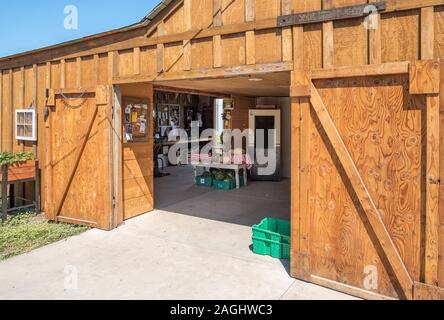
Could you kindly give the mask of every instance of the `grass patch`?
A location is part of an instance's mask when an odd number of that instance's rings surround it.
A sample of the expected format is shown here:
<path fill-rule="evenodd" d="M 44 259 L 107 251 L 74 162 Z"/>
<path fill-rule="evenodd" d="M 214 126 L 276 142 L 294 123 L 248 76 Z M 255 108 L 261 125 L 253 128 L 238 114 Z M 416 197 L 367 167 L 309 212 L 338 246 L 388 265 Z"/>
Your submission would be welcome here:
<path fill-rule="evenodd" d="M 35 249 L 66 238 L 83 233 L 90 229 L 86 227 L 46 221 L 42 216 L 37 216 L 32 213 L 22 213 L 15 216 L 8 217 L 6 223 L 0 223 L 0 261 L 31 251 Z"/>

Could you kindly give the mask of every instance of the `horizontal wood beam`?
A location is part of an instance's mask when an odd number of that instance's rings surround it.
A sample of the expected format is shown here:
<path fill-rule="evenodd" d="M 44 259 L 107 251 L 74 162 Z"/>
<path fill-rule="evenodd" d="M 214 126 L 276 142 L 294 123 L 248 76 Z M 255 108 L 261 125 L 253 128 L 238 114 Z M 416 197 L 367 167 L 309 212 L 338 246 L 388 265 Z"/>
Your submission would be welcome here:
<path fill-rule="evenodd" d="M 95 94 L 96 100 L 96 105 L 103 105 L 108 104 L 108 99 L 109 87 L 105 85 L 98 85 L 100 86 L 86 87 L 71 88 L 59 89 L 49 89 L 47 102 L 46 105 L 49 106 L 55 106 L 55 95 L 68 95 Z"/>
<path fill-rule="evenodd" d="M 333 290 L 341 292 L 357 297 L 367 300 L 396 300 L 396 299 L 382 295 L 369 291 L 349 285 L 341 283 L 321 277 L 313 275 L 311 275 L 310 280 L 313 283 L 323 287 L 329 288 Z"/>
<path fill-rule="evenodd" d="M 410 70 L 409 71 L 410 62 L 394 62 L 392 63 L 376 64 L 368 65 L 356 66 L 339 67 L 327 69 L 317 69 L 311 70 L 310 75 L 311 79 L 321 79 L 344 78 L 349 77 L 372 76 L 394 75 L 399 74 L 409 74 Z"/>
<path fill-rule="evenodd" d="M 113 83 L 116 84 L 146 82 L 155 82 L 155 83 L 164 81 L 185 80 L 200 80 L 222 78 L 229 78 L 258 74 L 281 72 L 288 72 L 293 70 L 293 62 L 282 62 L 280 63 L 263 64 L 251 65 L 247 65 L 238 67 L 211 69 L 205 69 L 177 72 L 169 72 L 158 75 L 147 75 L 116 77 L 113 78 Z"/>
<path fill-rule="evenodd" d="M 435 6 L 444 5 L 444 0 L 386 0 L 386 12 L 390 12 L 406 10 L 422 8 L 422 7 Z"/>
<path fill-rule="evenodd" d="M 98 226 L 97 222 L 90 221 L 86 220 L 76 219 L 68 217 L 59 216 L 53 219 L 56 220 L 54 221 L 65 223 L 79 225 L 81 225 L 93 228 L 97 228 Z"/>
<path fill-rule="evenodd" d="M 97 87 L 93 86 L 89 87 L 81 87 L 71 88 L 57 89 L 53 90 L 53 91 L 55 95 L 66 94 L 71 94 L 90 93 L 95 93 Z"/>
<path fill-rule="evenodd" d="M 300 13 L 282 16 L 278 17 L 278 27 L 283 27 L 303 25 L 323 22 L 341 20 L 352 19 L 354 18 L 365 17 L 373 13 L 370 9 L 375 9 L 378 11 L 384 11 L 386 8 L 386 3 L 384 2 L 375 3 L 367 4 L 350 6 L 316 11 Z"/>
<path fill-rule="evenodd" d="M 179 88 L 168 86 L 164 86 L 156 85 L 158 86 L 154 86 L 154 91 L 167 92 L 172 92 L 186 94 L 203 96 L 214 97 L 229 97 L 229 95 L 221 93 L 213 92 L 212 93 L 199 90 L 180 88 Z"/>

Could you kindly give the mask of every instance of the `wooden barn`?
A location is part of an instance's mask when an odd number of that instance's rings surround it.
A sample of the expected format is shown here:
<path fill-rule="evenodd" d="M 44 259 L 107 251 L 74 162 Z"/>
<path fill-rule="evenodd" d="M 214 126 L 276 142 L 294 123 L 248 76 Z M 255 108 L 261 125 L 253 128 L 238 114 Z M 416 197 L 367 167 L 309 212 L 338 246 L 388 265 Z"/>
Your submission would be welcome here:
<path fill-rule="evenodd" d="M 1 151 L 34 151 L 39 160 L 41 172 L 41 205 L 48 219 L 112 230 L 129 218 L 154 210 L 154 126 L 148 121 L 146 138 L 133 142 L 126 139 L 122 124 L 127 116 L 125 109 L 128 100 L 146 101 L 145 115 L 153 114 L 156 92 L 233 98 L 235 106 L 230 127 L 243 129 L 248 127 L 249 112 L 259 97 L 288 97 L 289 145 L 286 149 L 291 160 L 291 274 L 296 278 L 368 299 L 444 299 L 444 191 L 440 179 L 443 163 L 444 100 L 440 99 L 442 70 L 440 58 L 444 58 L 444 0 L 165 0 L 139 23 L 128 27 L 0 59 Z M 18 140 L 16 110 L 35 109 L 37 116 L 37 139 Z M 31 185 L 21 192 L 32 193 Z"/>

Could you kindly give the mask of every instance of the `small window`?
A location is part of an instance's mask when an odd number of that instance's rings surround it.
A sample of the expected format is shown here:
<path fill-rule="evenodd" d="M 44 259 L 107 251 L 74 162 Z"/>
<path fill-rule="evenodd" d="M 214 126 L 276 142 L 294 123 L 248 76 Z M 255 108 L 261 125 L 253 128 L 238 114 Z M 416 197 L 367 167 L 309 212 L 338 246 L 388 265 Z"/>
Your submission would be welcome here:
<path fill-rule="evenodd" d="M 36 114 L 35 110 L 31 109 L 17 109 L 16 112 L 16 139 L 20 141 L 37 141 L 36 118 Z"/>

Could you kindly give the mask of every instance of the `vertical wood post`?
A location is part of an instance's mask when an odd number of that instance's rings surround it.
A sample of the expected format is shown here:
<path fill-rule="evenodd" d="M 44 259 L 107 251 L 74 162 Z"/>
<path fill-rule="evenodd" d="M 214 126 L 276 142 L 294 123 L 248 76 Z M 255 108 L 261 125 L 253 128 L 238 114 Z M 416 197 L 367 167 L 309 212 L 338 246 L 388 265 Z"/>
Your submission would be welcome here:
<path fill-rule="evenodd" d="M 248 22 L 255 21 L 255 0 L 245 0 L 245 21 Z"/>
<path fill-rule="evenodd" d="M 141 60 L 140 54 L 141 52 L 140 47 L 137 47 L 133 49 L 133 72 L 135 75 L 139 75 L 141 70 L 140 69 L 140 58 Z"/>
<path fill-rule="evenodd" d="M 108 53 L 108 83 L 111 84 L 112 84 L 113 80 L 114 77 L 118 75 L 119 71 L 119 58 L 118 53 L 117 51 L 113 51 Z"/>
<path fill-rule="evenodd" d="M 51 118 L 51 113 L 49 110 L 49 114 L 47 119 L 45 119 L 44 142 L 44 154 L 45 159 L 43 169 L 44 167 L 45 179 L 45 209 L 46 217 L 50 220 L 54 220 L 55 216 L 53 215 L 54 211 L 54 196 L 52 191 L 53 189 L 53 180 L 52 145 L 51 124 L 50 126 Z M 51 62 L 46 63 L 45 85 L 47 93 L 51 88 Z"/>
<path fill-rule="evenodd" d="M 158 45 L 157 43 L 157 73 L 161 73 L 165 71 L 164 60 L 164 45 L 163 43 L 159 43 Z M 160 36 L 164 35 L 165 32 L 164 27 L 164 22 L 162 21 L 158 26 L 158 35 Z"/>
<path fill-rule="evenodd" d="M 99 85 L 99 67 L 100 69 L 99 62 L 99 55 L 97 54 L 95 54 L 93 58 L 94 62 L 93 69 L 94 83 L 96 86 Z"/>
<path fill-rule="evenodd" d="M 292 172 L 291 195 L 291 250 L 292 254 L 291 265 L 291 271 L 292 275 L 300 279 L 309 280 L 310 273 L 309 248 L 309 228 L 310 220 L 308 217 L 308 199 L 304 196 L 308 194 L 308 179 L 306 167 L 308 165 L 309 149 L 309 121 L 310 117 L 309 90 L 304 90 L 305 86 L 309 88 L 309 83 L 308 74 L 302 68 L 303 66 L 302 57 L 298 56 L 302 60 L 295 64 L 300 68 L 291 73 L 291 87 L 290 94 L 291 98 L 292 148 Z"/>
<path fill-rule="evenodd" d="M 379 13 L 375 13 L 369 18 L 373 19 L 372 23 L 374 28 L 369 30 L 369 64 L 378 64 L 382 63 L 382 52 L 381 35 L 382 37 L 381 28 L 381 16 Z"/>
<path fill-rule="evenodd" d="M 304 51 L 304 38 L 303 27 L 299 26 L 295 26 L 297 27 L 293 27 L 292 34 L 293 32 L 293 50 L 294 66 L 294 70 L 300 70 L 304 69 L 304 55 L 303 57 Z"/>
<path fill-rule="evenodd" d="M 435 58 L 434 57 L 434 28 L 435 24 L 434 13 L 434 7 L 425 7 L 421 9 L 421 60 L 431 59 Z"/>
<path fill-rule="evenodd" d="M 292 36 L 293 38 L 292 28 L 290 27 L 284 27 L 286 28 L 282 28 L 282 60 L 287 62 L 288 61 L 293 61 L 293 41 Z M 284 15 L 290 15 L 293 11 L 293 1 L 291 0 L 282 0 L 281 10 L 281 14 Z"/>
<path fill-rule="evenodd" d="M 122 124 L 122 117 L 121 119 L 122 112 L 121 99 L 122 101 L 121 88 L 119 85 L 113 87 L 112 93 L 113 95 L 112 101 L 114 113 L 114 124 L 113 122 L 114 130 L 112 131 L 113 137 L 113 157 L 114 161 L 113 165 L 114 185 L 113 189 L 114 193 L 115 203 L 115 214 L 114 225 L 119 225 L 124 222 L 123 194 L 122 171 L 122 157 L 123 153 L 122 146 L 122 133 L 120 129 Z"/>
<path fill-rule="evenodd" d="M 64 59 L 61 60 L 60 73 L 60 88 L 63 89 L 65 88 L 66 74 L 66 60 Z"/>
<path fill-rule="evenodd" d="M 191 70 L 191 39 L 187 39 L 183 40 L 183 71 L 187 71 Z M 192 15 L 191 0 L 184 0 L 184 20 L 185 30 L 189 32 L 192 28 Z"/>
<path fill-rule="evenodd" d="M 323 22 L 322 28 L 323 46 L 323 68 L 332 68 L 334 65 L 334 26 L 333 21 Z M 331 9 L 332 7 L 330 0 L 323 0 L 322 5 L 322 10 Z"/>
<path fill-rule="evenodd" d="M 293 13 L 294 6 L 293 5 L 293 0 L 281 0 L 281 11 L 282 15 L 289 15 Z"/>
<path fill-rule="evenodd" d="M 438 272 L 439 258 L 439 224 L 440 158 L 440 105 L 441 65 L 439 60 L 423 60 L 411 62 L 410 66 L 409 85 L 409 92 L 413 95 L 425 95 L 427 103 L 426 108 L 427 117 L 426 122 L 426 170 L 425 183 L 426 187 L 425 228 L 425 234 L 423 238 L 424 250 L 422 269 L 422 279 L 427 285 L 436 286 L 439 284 L 439 276 Z"/>
<path fill-rule="evenodd" d="M 222 67 L 222 42 L 221 35 L 217 35 L 213 37 L 213 66 L 214 68 L 218 68 Z"/>
<path fill-rule="evenodd" d="M 10 69 L 9 75 L 9 88 L 8 92 L 9 96 L 9 104 L 8 108 L 9 116 L 9 142 L 8 151 L 13 152 L 14 149 L 13 144 L 14 138 L 15 136 L 14 131 L 15 133 L 14 126 L 14 103 L 13 98 L 14 100 L 13 79 L 13 69 Z"/>
<path fill-rule="evenodd" d="M 302 276 L 298 259 L 300 252 L 300 241 L 301 237 L 300 228 L 300 222 L 302 217 L 302 213 L 300 209 L 300 189 L 301 183 L 300 179 L 301 133 L 300 127 L 301 123 L 301 106 L 299 97 L 291 97 L 291 256 L 292 256 L 290 269 L 292 275 L 301 278 Z M 303 55 L 301 54 L 303 50 L 303 26 L 283 28 L 282 33 L 282 45 L 283 61 L 294 61 L 294 70 L 299 70 L 303 69 Z M 282 0 L 282 15 L 290 15 L 293 11 L 293 0 Z M 295 81 L 293 71 L 291 74 L 291 86 L 293 86 Z"/>
<path fill-rule="evenodd" d="M 426 208 L 425 261 L 425 283 L 431 285 L 438 286 L 439 246 L 438 248 L 439 238 L 439 183 L 440 165 L 439 161 L 440 139 L 440 126 L 439 95 L 429 95 L 427 98 L 427 171 L 426 194 Z"/>
<path fill-rule="evenodd" d="M 183 70 L 186 71 L 190 71 L 191 69 L 191 63 L 192 63 L 191 59 L 192 59 L 191 55 L 192 53 L 191 40 L 184 40 L 183 43 Z"/>
<path fill-rule="evenodd" d="M 334 49 L 333 28 L 333 23 L 334 22 L 331 21 L 323 23 L 322 33 L 323 35 L 323 67 L 326 68 L 332 68 L 334 65 Z"/>
<path fill-rule="evenodd" d="M 221 27 L 223 23 L 222 22 L 222 0 L 213 0 L 213 27 Z"/>
<path fill-rule="evenodd" d="M 307 158 L 309 155 L 309 127 L 310 105 L 307 97 L 296 97 L 292 96 L 292 163 L 291 220 L 292 224 L 291 249 L 292 254 L 291 265 L 291 269 L 292 275 L 300 279 L 309 280 L 310 271 L 309 250 L 309 240 L 307 230 L 309 229 L 308 208 L 308 179 L 306 167 L 308 164 Z M 298 80 L 296 76 L 304 73 L 304 26 L 294 26 L 292 29 L 292 56 L 294 63 L 294 70 L 291 74 L 291 96 L 295 93 L 294 87 L 299 85 Z"/>
<path fill-rule="evenodd" d="M 40 214 L 41 210 L 41 195 L 40 191 L 41 189 L 40 180 L 40 176 L 39 161 L 35 161 L 35 208 L 36 214 Z"/>
<path fill-rule="evenodd" d="M 20 68 L 19 81 L 19 88 L 18 107 L 20 108 L 24 108 L 25 106 L 25 68 L 23 67 Z"/>
<path fill-rule="evenodd" d="M 222 65 L 222 52 L 221 46 L 222 42 L 221 35 L 217 35 L 213 36 L 213 67 L 216 68 L 220 68 Z M 213 0 L 213 26 L 216 27 L 220 27 L 223 25 L 222 18 L 222 0 Z"/>
<path fill-rule="evenodd" d="M 246 45 L 246 64 L 248 65 L 252 65 L 256 63 L 255 56 L 256 56 L 255 49 L 255 32 L 254 30 L 252 31 L 247 31 L 245 35 Z M 250 22 L 255 21 L 255 1 L 253 0 L 245 0 L 245 20 L 246 22 Z"/>
<path fill-rule="evenodd" d="M 17 108 L 25 108 L 25 68 L 21 66 L 19 74 L 19 87 L 18 106 L 15 107 Z M 25 151 L 25 145 L 24 141 L 17 141 L 19 148 L 20 146 L 20 151 L 23 152 Z M 19 188 L 21 196 L 24 196 L 24 186 L 20 184 Z M 15 117 L 15 109 L 14 111 L 14 119 Z"/>
<path fill-rule="evenodd" d="M 291 165 L 292 169 L 291 172 L 291 256 L 297 257 L 300 251 L 300 226 L 301 214 L 299 205 L 300 203 L 299 199 L 300 181 L 300 109 L 299 98 L 291 97 Z M 300 274 L 299 269 L 299 263 L 294 258 L 290 260 L 291 266 L 291 274 L 296 276 Z"/>
<path fill-rule="evenodd" d="M 33 89 L 32 93 L 33 101 L 33 106 L 37 111 L 38 101 L 38 71 L 37 64 L 33 64 L 33 72 L 32 77 L 33 81 L 32 85 Z"/>
<path fill-rule="evenodd" d="M 444 221 L 444 181 L 443 183 L 444 175 L 444 68 L 441 62 L 440 75 L 440 134 L 440 149 L 439 153 L 440 157 L 439 159 L 440 165 L 439 169 L 441 182 L 439 187 L 439 226 L 440 230 L 439 237 L 439 255 L 438 259 L 439 263 L 438 269 L 439 273 L 438 279 L 440 287 L 444 288 Z"/>
<path fill-rule="evenodd" d="M 2 215 L 1 213 L 2 222 L 5 222 L 7 218 L 7 187 L 8 173 L 8 169 L 7 165 L 2 165 L 2 183 L 1 187 L 2 187 L 1 193 L 2 197 Z"/>
<path fill-rule="evenodd" d="M 82 63 L 82 59 L 81 57 L 77 57 L 76 60 L 76 87 L 79 88 L 82 86 L 81 80 L 82 78 L 82 69 L 81 65 Z"/>
<path fill-rule="evenodd" d="M 184 11 L 183 16 L 185 31 L 190 31 L 192 28 L 192 8 L 191 4 L 192 0 L 183 0 L 183 9 Z"/>
<path fill-rule="evenodd" d="M 249 65 L 254 65 L 256 62 L 255 55 L 256 57 L 255 48 L 256 44 L 255 43 L 255 32 L 253 31 L 247 31 L 245 35 L 246 45 L 246 64 Z"/>
<path fill-rule="evenodd" d="M 33 64 L 33 85 L 32 83 L 33 89 L 33 106 L 32 106 L 36 111 L 38 115 L 38 69 L 37 64 Z M 33 152 L 36 158 L 40 158 L 39 155 L 39 151 L 38 147 L 39 139 L 37 139 L 37 141 L 33 143 Z"/>
<path fill-rule="evenodd" d="M 311 114 L 309 98 L 305 97 L 299 98 L 300 118 L 300 136 L 299 151 L 300 157 L 299 162 L 299 177 L 300 181 L 299 188 L 299 231 L 300 243 L 299 254 L 297 258 L 299 261 L 299 267 L 297 267 L 300 278 L 308 280 L 310 275 L 310 226 L 311 222 L 310 218 L 309 184 L 310 162 L 310 128 Z"/>

